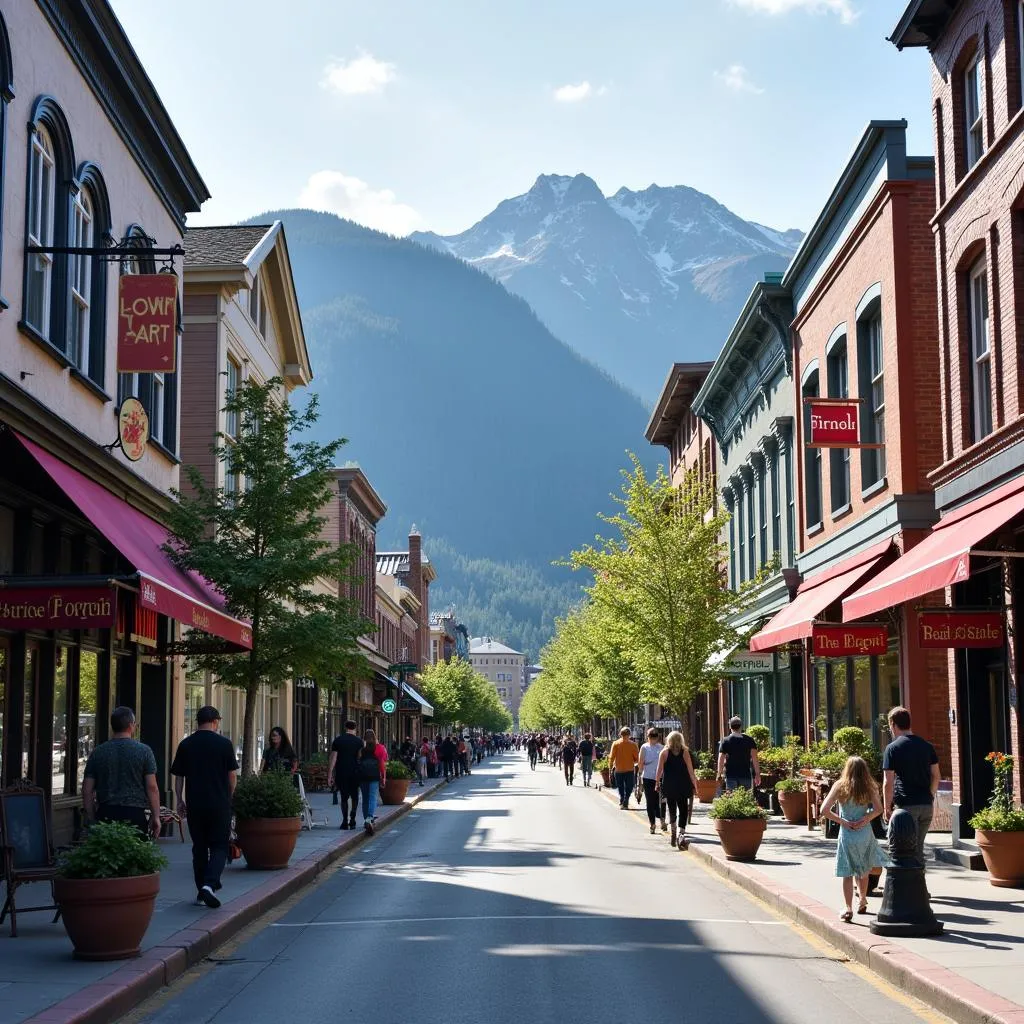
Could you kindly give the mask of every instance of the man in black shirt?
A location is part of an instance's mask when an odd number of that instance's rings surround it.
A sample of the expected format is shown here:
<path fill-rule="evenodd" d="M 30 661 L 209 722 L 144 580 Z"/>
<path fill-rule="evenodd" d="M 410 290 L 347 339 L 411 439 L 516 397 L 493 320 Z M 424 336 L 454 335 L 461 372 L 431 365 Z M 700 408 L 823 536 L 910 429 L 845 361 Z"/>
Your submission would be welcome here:
<path fill-rule="evenodd" d="M 895 738 L 885 749 L 883 757 L 883 794 L 884 816 L 888 822 L 895 806 L 911 814 L 917 826 L 917 860 L 925 867 L 925 839 L 933 817 L 935 796 L 941 778 L 937 754 L 932 745 L 912 732 L 910 712 L 904 707 L 896 707 L 888 712 L 889 733 Z"/>
<path fill-rule="evenodd" d="M 756 743 L 743 732 L 742 719 L 733 716 L 730 720 L 730 735 L 720 742 L 718 761 L 718 778 L 724 779 L 726 791 L 742 788 L 750 789 L 761 782 Z"/>
<path fill-rule="evenodd" d="M 177 807 L 187 818 L 192 844 L 194 878 L 197 890 L 196 904 L 216 908 L 222 905 L 214 893 L 221 888 L 221 876 L 227 862 L 230 837 L 232 802 L 239 767 L 232 742 L 218 733 L 221 715 L 213 706 L 203 706 L 197 713 L 197 730 L 179 744 L 171 768 L 174 775 Z"/>
<path fill-rule="evenodd" d="M 331 749 L 328 768 L 328 777 L 332 779 L 340 796 L 342 820 L 339 828 L 343 830 L 354 829 L 356 825 L 356 814 L 358 807 L 361 777 L 359 761 L 363 745 L 362 741 L 356 734 L 357 724 L 353 721 L 349 720 L 344 723 L 345 732 L 334 739 Z M 351 803 L 351 811 L 347 810 Z"/>
<path fill-rule="evenodd" d="M 454 764 L 457 751 L 456 745 L 450 734 L 442 740 L 439 751 L 443 766 L 444 777 L 446 781 L 453 777 L 455 769 Z"/>
<path fill-rule="evenodd" d="M 593 763 L 595 748 L 592 738 L 591 733 L 587 732 L 584 736 L 578 747 L 578 751 L 581 761 L 583 783 L 585 787 L 589 787 L 593 769 Z"/>
<path fill-rule="evenodd" d="M 575 739 L 570 733 L 565 738 L 562 749 L 562 760 L 566 784 L 570 786 L 573 785 L 575 765 L 578 749 Z"/>

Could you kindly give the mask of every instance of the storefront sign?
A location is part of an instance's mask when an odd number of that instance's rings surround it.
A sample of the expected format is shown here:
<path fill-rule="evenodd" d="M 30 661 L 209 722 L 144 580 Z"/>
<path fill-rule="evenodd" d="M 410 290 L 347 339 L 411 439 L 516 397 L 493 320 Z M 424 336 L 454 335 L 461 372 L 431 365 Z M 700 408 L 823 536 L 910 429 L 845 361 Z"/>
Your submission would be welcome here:
<path fill-rule="evenodd" d="M 396 709 L 396 702 L 392 699 L 388 698 L 381 702 L 381 709 L 384 714 L 392 714 Z"/>
<path fill-rule="evenodd" d="M 772 673 L 774 666 L 772 653 L 754 653 L 741 651 L 733 654 L 720 670 L 722 675 L 735 676 L 741 676 L 760 673 Z"/>
<path fill-rule="evenodd" d="M 1001 647 L 1005 640 L 1005 628 L 1001 612 L 982 612 L 930 611 L 919 613 L 919 643 L 922 648 L 986 648 Z"/>
<path fill-rule="evenodd" d="M 81 629 L 112 628 L 115 621 L 116 607 L 115 590 L 111 587 L 68 587 L 64 588 L 0 588 L 0 628 L 20 630 L 25 629 Z"/>
<path fill-rule="evenodd" d="M 118 413 L 119 437 L 119 444 L 126 457 L 133 462 L 139 461 L 145 453 L 149 438 L 149 420 L 145 408 L 138 399 L 131 397 L 123 401 Z"/>
<path fill-rule="evenodd" d="M 119 277 L 117 356 L 117 371 L 122 373 L 133 372 L 151 372 L 174 373 L 176 368 L 178 278 L 175 274 L 127 274 Z"/>
<path fill-rule="evenodd" d="M 810 426 L 807 447 L 836 447 L 851 448 L 860 446 L 859 419 L 859 402 L 852 400 L 847 401 L 835 399 L 813 399 L 808 401 Z"/>
<path fill-rule="evenodd" d="M 417 713 L 421 711 L 421 706 L 418 701 L 410 697 L 401 697 L 399 703 L 400 711 Z"/>
<path fill-rule="evenodd" d="M 886 655 L 888 648 L 888 628 L 884 625 L 813 625 L 812 644 L 813 655 L 818 658 L 850 657 L 876 655 Z"/>

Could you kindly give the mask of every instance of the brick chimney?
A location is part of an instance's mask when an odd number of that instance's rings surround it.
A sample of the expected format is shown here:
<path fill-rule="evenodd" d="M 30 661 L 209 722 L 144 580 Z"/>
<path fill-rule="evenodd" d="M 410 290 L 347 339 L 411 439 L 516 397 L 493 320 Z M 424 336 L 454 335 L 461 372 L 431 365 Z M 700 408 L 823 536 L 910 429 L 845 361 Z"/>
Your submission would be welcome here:
<path fill-rule="evenodd" d="M 426 595 L 423 581 L 422 560 L 422 537 L 414 523 L 410 532 L 408 540 L 409 560 L 409 586 L 419 601 L 421 605 L 417 623 L 417 651 L 410 651 L 411 660 L 422 666 L 425 662 L 423 657 L 424 639 L 425 632 L 429 637 L 429 618 L 426 606 Z"/>

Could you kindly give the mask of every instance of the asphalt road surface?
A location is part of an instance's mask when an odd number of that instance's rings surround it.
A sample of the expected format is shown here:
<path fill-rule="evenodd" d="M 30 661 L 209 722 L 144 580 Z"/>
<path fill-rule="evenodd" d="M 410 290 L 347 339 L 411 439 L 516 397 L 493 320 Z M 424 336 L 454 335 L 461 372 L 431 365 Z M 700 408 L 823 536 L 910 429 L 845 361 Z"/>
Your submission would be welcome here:
<path fill-rule="evenodd" d="M 260 922 L 245 938 L 189 974 L 130 1018 L 162 1024 L 359 1021 L 368 1024 L 570 1024 L 603 1021 L 680 1021 L 891 1024 L 943 1019 L 898 995 L 702 868 L 595 791 L 566 787 L 557 770 L 542 765 L 532 773 L 523 754 L 506 754 L 446 788 L 354 852 L 347 861 L 275 920 Z"/>

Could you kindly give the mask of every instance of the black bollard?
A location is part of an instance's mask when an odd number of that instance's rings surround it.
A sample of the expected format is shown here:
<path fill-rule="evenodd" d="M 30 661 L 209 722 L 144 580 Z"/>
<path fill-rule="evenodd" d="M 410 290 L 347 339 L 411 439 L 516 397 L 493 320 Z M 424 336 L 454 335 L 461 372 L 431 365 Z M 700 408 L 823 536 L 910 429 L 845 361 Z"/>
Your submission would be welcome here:
<path fill-rule="evenodd" d="M 872 933 L 884 935 L 909 936 L 928 936 L 940 934 L 943 930 L 943 923 L 936 918 L 931 910 L 923 866 L 917 859 L 917 826 L 912 816 L 901 808 L 893 814 L 889 826 L 889 852 L 894 864 L 887 869 L 882 903 L 876 919 L 869 926 Z"/>

